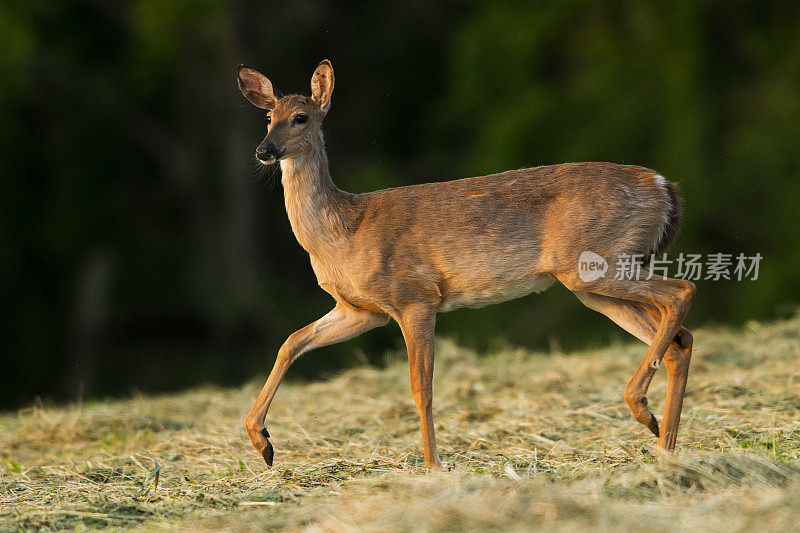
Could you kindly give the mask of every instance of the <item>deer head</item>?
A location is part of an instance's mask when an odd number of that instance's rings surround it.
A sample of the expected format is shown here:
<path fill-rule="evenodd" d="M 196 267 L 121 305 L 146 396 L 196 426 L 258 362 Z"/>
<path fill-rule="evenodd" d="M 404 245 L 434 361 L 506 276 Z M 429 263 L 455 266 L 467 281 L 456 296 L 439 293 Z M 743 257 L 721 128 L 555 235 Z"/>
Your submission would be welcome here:
<path fill-rule="evenodd" d="M 242 93 L 254 106 L 267 110 L 267 134 L 256 150 L 256 158 L 264 164 L 268 165 L 280 160 L 299 158 L 309 153 L 318 141 L 321 123 L 330 107 L 334 83 L 333 69 L 329 60 L 323 60 L 314 71 L 311 80 L 311 98 L 294 94 L 282 96 L 267 77 L 256 70 L 240 65 L 238 69 L 238 85 Z"/>

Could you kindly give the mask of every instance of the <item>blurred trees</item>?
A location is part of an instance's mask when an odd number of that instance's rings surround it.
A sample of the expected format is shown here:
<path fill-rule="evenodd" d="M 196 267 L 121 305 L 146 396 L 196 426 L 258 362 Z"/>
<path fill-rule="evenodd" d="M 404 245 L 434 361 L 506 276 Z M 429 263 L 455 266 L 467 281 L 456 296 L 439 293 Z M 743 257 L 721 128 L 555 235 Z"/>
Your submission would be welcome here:
<path fill-rule="evenodd" d="M 800 250 L 797 242 L 800 152 L 800 6 L 786 3 L 654 2 L 429 2 L 340 4 L 320 1 L 236 2 L 134 0 L 117 4 L 88 0 L 70 3 L 0 3 L 0 170 L 2 177 L 0 296 L 5 308 L 1 346 L 9 381 L 0 391 L 0 405 L 15 405 L 41 395 L 60 399 L 171 388 L 201 382 L 233 383 L 265 375 L 281 342 L 289 333 L 324 314 L 333 301 L 317 287 L 305 254 L 293 239 L 284 211 L 278 172 L 257 167 L 251 153 L 264 134 L 262 114 L 239 95 L 234 78 L 238 62 L 264 70 L 283 92 L 308 92 L 308 80 L 319 59 L 330 57 L 338 74 L 333 106 L 325 127 L 334 180 L 350 192 L 566 161 L 603 160 L 649 165 L 680 184 L 686 201 L 682 233 L 671 251 L 761 253 L 764 257 L 758 282 L 703 282 L 690 318 L 692 325 L 769 317 L 798 301 Z M 470 343 L 504 342 L 575 347 L 624 336 L 557 287 L 548 293 L 477 311 L 463 310 L 440 316 L 440 331 Z M 401 343 L 397 328 L 391 325 L 344 346 L 326 348 L 299 360 L 291 374 L 311 376 L 364 359 L 380 363 L 384 349 Z"/>

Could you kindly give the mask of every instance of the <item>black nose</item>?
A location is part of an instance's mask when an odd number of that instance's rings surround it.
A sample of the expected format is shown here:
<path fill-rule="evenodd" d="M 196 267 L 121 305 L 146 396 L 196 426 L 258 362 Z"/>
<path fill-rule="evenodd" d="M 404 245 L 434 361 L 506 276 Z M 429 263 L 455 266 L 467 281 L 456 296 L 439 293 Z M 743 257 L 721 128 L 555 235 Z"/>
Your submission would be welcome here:
<path fill-rule="evenodd" d="M 264 143 L 257 148 L 256 152 L 256 156 L 259 160 L 264 161 L 268 161 L 271 159 L 276 157 L 277 150 L 274 144 L 270 142 Z"/>

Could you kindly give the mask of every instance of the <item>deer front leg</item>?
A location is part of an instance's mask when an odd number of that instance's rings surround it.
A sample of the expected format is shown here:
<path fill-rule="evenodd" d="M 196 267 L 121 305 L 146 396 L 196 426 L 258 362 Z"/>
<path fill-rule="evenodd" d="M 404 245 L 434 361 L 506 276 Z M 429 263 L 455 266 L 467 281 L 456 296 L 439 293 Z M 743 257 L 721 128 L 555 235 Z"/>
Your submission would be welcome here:
<path fill-rule="evenodd" d="M 275 364 L 267 380 L 246 419 L 246 429 L 253 445 L 262 455 L 267 465 L 272 465 L 274 452 L 264 423 L 270 405 L 281 382 L 290 365 L 302 354 L 312 349 L 345 341 L 373 328 L 384 325 L 388 322 L 388 316 L 374 313 L 339 302 L 334 309 L 321 318 L 290 335 L 279 350 Z"/>
<path fill-rule="evenodd" d="M 425 467 L 438 470 L 442 468 L 437 450 L 432 408 L 434 356 L 435 352 L 434 340 L 435 332 L 435 309 L 424 306 L 415 306 L 403 310 L 398 319 L 407 347 L 412 391 L 421 422 Z"/>

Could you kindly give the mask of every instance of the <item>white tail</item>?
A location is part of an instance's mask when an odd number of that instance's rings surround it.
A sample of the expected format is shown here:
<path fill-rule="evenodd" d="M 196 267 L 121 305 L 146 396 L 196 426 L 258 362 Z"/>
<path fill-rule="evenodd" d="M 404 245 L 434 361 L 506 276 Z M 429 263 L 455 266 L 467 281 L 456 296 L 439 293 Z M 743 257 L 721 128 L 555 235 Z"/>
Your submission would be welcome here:
<path fill-rule="evenodd" d="M 646 275 L 647 260 L 640 264 L 645 275 L 632 280 L 615 274 L 619 257 L 647 257 L 664 251 L 676 233 L 680 212 L 675 185 L 648 168 L 607 163 L 573 163 L 524 169 L 440 183 L 430 183 L 357 194 L 344 193 L 332 183 L 320 125 L 330 107 L 335 75 L 328 60 L 321 62 L 312 76 L 310 98 L 298 95 L 279 96 L 265 75 L 240 65 L 237 80 L 245 97 L 269 114 L 268 132 L 255 154 L 265 165 L 280 161 L 287 213 L 297 240 L 308 253 L 320 286 L 337 300 L 335 308 L 325 316 L 292 334 L 279 350 L 275 366 L 247 418 L 246 427 L 253 444 L 271 466 L 273 452 L 264 423 L 269 406 L 287 369 L 302 352 L 348 339 L 386 323 L 391 316 L 400 325 L 408 351 L 412 390 L 421 420 L 426 468 L 439 468 L 432 411 L 435 314 L 464 306 L 477 307 L 514 298 L 545 289 L 557 280 L 571 290 L 587 306 L 604 314 L 650 347 L 624 393 L 635 419 L 649 427 L 658 438 L 658 448 L 668 452 L 674 450 L 691 354 L 692 336 L 682 325 L 696 289 L 691 282 Z M 668 376 L 667 399 L 661 429 L 647 405 L 646 391 L 663 357 Z M 582 252 L 604 260 L 608 269 L 588 276 L 579 267 Z"/>

